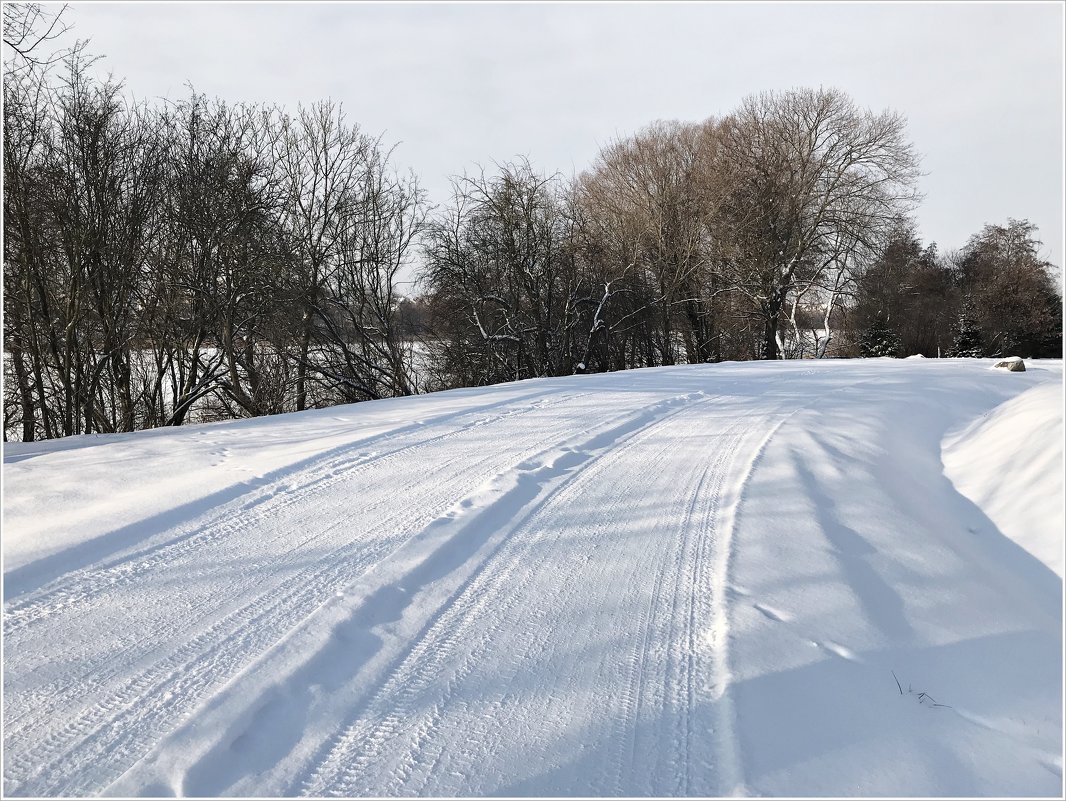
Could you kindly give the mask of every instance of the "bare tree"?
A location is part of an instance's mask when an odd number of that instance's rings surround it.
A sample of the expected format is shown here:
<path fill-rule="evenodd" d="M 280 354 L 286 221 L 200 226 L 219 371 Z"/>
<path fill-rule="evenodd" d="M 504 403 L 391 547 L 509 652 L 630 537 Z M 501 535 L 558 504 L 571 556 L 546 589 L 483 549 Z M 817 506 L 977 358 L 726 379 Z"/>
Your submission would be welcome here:
<path fill-rule="evenodd" d="M 5 344 L 16 357 L 22 393 L 24 436 L 39 423 L 44 436 L 133 429 L 142 425 L 135 412 L 137 400 L 131 377 L 140 321 L 141 266 L 157 206 L 159 155 L 144 125 L 144 109 L 121 104 L 119 84 L 94 82 L 85 75 L 86 60 L 72 52 L 61 84 L 56 89 L 45 84 L 41 73 L 27 72 L 5 81 L 5 187 L 5 227 L 14 235 L 5 244 L 5 288 L 14 301 L 7 306 L 13 324 L 5 329 Z M 27 407 L 35 394 L 37 408 Z"/>
<path fill-rule="evenodd" d="M 966 246 L 956 257 L 955 270 L 959 291 L 970 304 L 975 321 L 979 327 L 986 356 L 1012 355 L 1052 358 L 1062 356 L 1062 297 L 1052 264 L 1038 257 L 1040 245 L 1035 225 L 1027 220 L 1010 219 L 1006 225 L 985 225 L 981 232 L 971 237 Z"/>
<path fill-rule="evenodd" d="M 934 358 L 948 352 L 953 338 L 952 328 L 960 310 L 960 295 L 949 266 L 937 253 L 935 244 L 924 248 L 911 222 L 905 220 L 877 251 L 867 256 L 857 273 L 854 299 L 849 317 L 849 326 L 856 341 L 863 337 L 876 338 L 870 331 L 879 325 L 898 335 L 900 355 L 918 354 Z"/>
<path fill-rule="evenodd" d="M 716 201 L 714 154 L 716 146 L 716 122 L 709 120 L 698 125 L 659 121 L 631 137 L 612 143 L 601 151 L 592 169 L 583 175 L 578 185 L 580 204 L 589 212 L 584 218 L 599 227 L 600 250 L 616 272 L 636 267 L 636 281 L 651 293 L 645 300 L 651 326 L 644 332 L 649 344 L 648 363 L 671 364 L 679 360 L 679 347 L 683 347 L 685 362 L 702 362 L 713 357 L 715 280 L 707 240 L 707 222 Z M 611 280 L 604 276 L 598 283 L 606 284 Z"/>
<path fill-rule="evenodd" d="M 726 188 L 715 223 L 724 275 L 730 285 L 749 299 L 763 330 L 761 357 L 773 359 L 782 355 L 781 322 L 789 297 L 804 286 L 821 281 L 822 274 L 856 243 L 871 247 L 917 202 L 918 157 L 905 136 L 905 118 L 891 111 L 877 113 L 861 109 L 839 90 L 802 89 L 749 96 L 721 125 L 719 170 Z"/>
<path fill-rule="evenodd" d="M 278 161 L 285 187 L 285 224 L 293 246 L 293 267 L 289 274 L 300 317 L 298 348 L 296 354 L 296 410 L 303 410 L 307 404 L 307 373 L 316 367 L 309 359 L 313 332 L 320 318 L 328 324 L 332 316 L 322 308 L 328 279 L 337 266 L 341 239 L 355 212 L 356 187 L 365 170 L 372 143 L 357 127 L 347 125 L 342 110 L 330 103 L 320 103 L 307 108 L 300 108 L 294 119 L 284 118 Z"/>
<path fill-rule="evenodd" d="M 60 70 L 44 49 L 63 23 L 24 4 L 4 17 L 13 55 L 4 80 L 4 435 L 29 439 L 268 414 L 451 387 L 590 371 L 726 359 L 822 356 L 844 323 L 853 341 L 876 321 L 907 352 L 939 353 L 961 308 L 988 352 L 1050 355 L 1061 350 L 1061 301 L 1049 264 L 1039 259 L 1035 228 L 1025 221 L 985 227 L 955 259 L 943 260 L 906 229 L 919 165 L 899 114 L 864 111 L 838 90 L 802 90 L 753 96 L 728 118 L 697 123 L 659 122 L 605 147 L 591 168 L 571 181 L 540 173 L 524 160 L 454 181 L 454 203 L 430 220 L 418 180 L 393 169 L 390 151 L 328 102 L 301 107 L 292 118 L 273 107 L 212 101 L 195 93 L 176 103 L 151 106 L 127 102 L 120 83 L 90 79 L 81 47 L 65 51 Z M 397 286 L 421 245 L 423 298 L 402 298 Z"/>
<path fill-rule="evenodd" d="M 353 401 L 411 394 L 416 390 L 412 370 L 414 340 L 401 331 L 400 297 L 397 291 L 400 272 L 409 268 L 415 242 L 423 229 L 426 213 L 423 195 L 414 176 L 403 177 L 392 170 L 388 153 L 381 150 L 377 142 L 372 142 L 352 190 L 346 215 L 337 240 L 337 258 L 327 276 L 317 314 L 316 338 L 322 345 L 315 369 L 326 379 L 334 383 L 342 401 Z"/>
<path fill-rule="evenodd" d="M 574 283 L 570 220 L 560 179 L 537 174 L 527 162 L 500 165 L 498 175 L 461 178 L 454 183 L 454 204 L 446 215 L 440 217 L 428 228 L 423 279 L 438 311 L 435 342 L 439 357 L 458 383 L 486 383 L 573 372 L 577 288 Z"/>
<path fill-rule="evenodd" d="M 39 435 L 49 437 L 56 435 L 47 411 L 44 354 L 47 346 L 46 327 L 49 295 L 42 280 L 50 238 L 45 226 L 41 189 L 42 173 L 40 165 L 49 147 L 50 96 L 38 73 L 25 72 L 5 74 L 3 115 L 4 247 L 4 332 L 5 368 L 9 363 L 16 380 L 5 380 L 5 435 L 18 424 L 23 441 L 31 441 Z"/>
<path fill-rule="evenodd" d="M 80 49 L 80 43 L 58 51 L 47 51 L 47 45 L 63 36 L 71 28 L 63 18 L 68 7 L 66 3 L 56 12 L 45 11 L 39 3 L 5 3 L 3 9 L 3 36 L 5 72 L 22 72 L 30 70 L 43 70 L 64 60 L 73 50 Z"/>

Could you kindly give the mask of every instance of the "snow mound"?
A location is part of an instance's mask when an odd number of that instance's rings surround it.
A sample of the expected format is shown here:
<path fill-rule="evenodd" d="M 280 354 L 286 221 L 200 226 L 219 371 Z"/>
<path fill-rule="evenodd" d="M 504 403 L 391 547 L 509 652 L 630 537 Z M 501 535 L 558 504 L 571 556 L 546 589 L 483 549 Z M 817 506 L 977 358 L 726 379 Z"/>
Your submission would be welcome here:
<path fill-rule="evenodd" d="M 1064 555 L 1064 535 L 1063 418 L 1063 389 L 1061 384 L 1044 384 L 1032 388 L 997 407 L 965 428 L 945 438 L 942 455 L 946 473 L 960 492 L 980 507 L 1002 532 L 1046 564 L 1062 578 L 1066 573 L 1066 559 Z"/>
<path fill-rule="evenodd" d="M 919 354 L 913 354 L 904 358 L 908 359 L 922 359 L 926 358 L 922 354 L 918 353 Z"/>

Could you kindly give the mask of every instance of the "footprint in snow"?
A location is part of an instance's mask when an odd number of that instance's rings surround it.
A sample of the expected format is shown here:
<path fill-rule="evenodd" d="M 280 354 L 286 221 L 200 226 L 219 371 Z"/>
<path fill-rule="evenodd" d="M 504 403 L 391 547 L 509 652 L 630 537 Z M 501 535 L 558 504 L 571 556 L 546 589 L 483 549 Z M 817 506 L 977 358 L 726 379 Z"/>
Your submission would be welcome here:
<path fill-rule="evenodd" d="M 830 640 L 823 641 L 825 642 L 816 641 L 812 641 L 812 644 L 839 657 L 851 662 L 862 662 L 861 658 L 854 652 L 845 646 L 841 645 Z"/>
<path fill-rule="evenodd" d="M 767 618 L 779 622 L 790 622 L 792 618 L 788 613 L 779 610 L 764 604 L 756 603 L 752 606 Z"/>
<path fill-rule="evenodd" d="M 1038 762 L 1047 770 L 1054 775 L 1061 779 L 1063 776 L 1063 771 L 1061 762 L 1059 757 L 1046 757 L 1042 756 L 1038 758 Z"/>

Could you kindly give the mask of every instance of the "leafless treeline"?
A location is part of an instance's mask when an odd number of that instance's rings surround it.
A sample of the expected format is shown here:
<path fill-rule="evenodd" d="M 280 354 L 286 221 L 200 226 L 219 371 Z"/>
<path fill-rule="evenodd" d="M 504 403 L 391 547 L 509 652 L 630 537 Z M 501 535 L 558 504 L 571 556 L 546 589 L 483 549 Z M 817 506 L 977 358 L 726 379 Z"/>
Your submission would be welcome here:
<path fill-rule="evenodd" d="M 456 383 L 469 384 L 571 372 L 710 361 L 824 354 L 833 331 L 828 319 L 849 292 L 859 264 L 876 252 L 915 204 L 918 161 L 899 114 L 865 112 L 840 91 L 801 89 L 749 97 L 732 115 L 699 123 L 658 123 L 604 148 L 593 166 L 572 182 L 540 175 L 526 163 L 502 165 L 495 175 L 464 179 L 456 184 L 453 208 L 428 226 L 425 276 L 437 338 L 434 362 Z M 811 310 L 817 313 L 824 335 L 809 344 Z"/>
<path fill-rule="evenodd" d="M 456 181 L 452 206 L 427 225 L 422 310 L 433 336 L 426 342 L 437 387 L 462 386 L 539 376 L 707 361 L 873 355 L 1061 355 L 1061 297 L 1052 265 L 1040 258 L 1035 227 L 1025 220 L 986 226 L 960 251 L 942 256 L 918 240 L 911 215 L 917 203 L 918 159 L 899 113 L 865 111 L 840 91 L 799 89 L 751 96 L 729 115 L 699 123 L 659 122 L 603 148 L 594 164 L 574 180 L 540 174 L 526 162 L 499 165 L 494 172 Z M 976 348 L 959 344 L 968 337 L 980 341 Z"/>
<path fill-rule="evenodd" d="M 117 84 L 88 78 L 85 59 L 73 52 L 54 79 L 35 68 L 4 75 L 4 249 L 5 433 L 26 439 L 181 424 L 195 405 L 204 419 L 249 416 L 411 393 L 410 340 L 400 337 L 396 275 L 409 258 L 426 214 L 416 180 L 393 171 L 387 150 L 329 103 L 316 104 L 290 116 L 270 107 L 225 104 L 198 96 L 161 108 L 130 104 Z"/>
<path fill-rule="evenodd" d="M 660 122 L 604 147 L 591 167 L 573 179 L 540 173 L 525 160 L 455 180 L 452 204 L 428 210 L 416 178 L 393 169 L 390 150 L 326 101 L 287 114 L 275 107 L 217 102 L 196 94 L 167 105 L 132 104 L 117 83 L 91 79 L 81 47 L 44 60 L 30 53 L 42 39 L 30 23 L 10 26 L 21 50 L 4 76 L 4 437 L 25 439 L 141 429 L 199 420 L 251 416 L 522 378 L 709 361 L 837 355 L 988 354 L 1021 347 L 1024 357 L 1061 351 L 1061 304 L 1050 265 L 1038 258 L 1036 232 L 1026 221 L 988 227 L 948 259 L 919 243 L 908 218 L 917 203 L 918 159 L 900 114 L 865 110 L 840 91 L 803 89 L 754 95 L 726 116 L 697 123 Z M 400 297 L 397 278 L 417 271 L 422 292 L 417 298 Z"/>

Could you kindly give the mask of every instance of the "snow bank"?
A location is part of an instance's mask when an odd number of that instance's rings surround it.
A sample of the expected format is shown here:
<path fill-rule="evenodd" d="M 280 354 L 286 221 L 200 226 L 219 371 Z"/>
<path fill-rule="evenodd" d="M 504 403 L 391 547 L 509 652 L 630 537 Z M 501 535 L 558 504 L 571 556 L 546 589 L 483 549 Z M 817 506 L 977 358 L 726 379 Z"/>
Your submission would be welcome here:
<path fill-rule="evenodd" d="M 1063 453 L 1063 388 L 1061 384 L 1046 384 L 1033 388 L 997 407 L 971 424 L 945 438 L 942 455 L 946 473 L 958 489 L 984 511 L 1001 531 L 1043 562 L 1061 577 L 1066 575 L 1064 496 Z"/>

